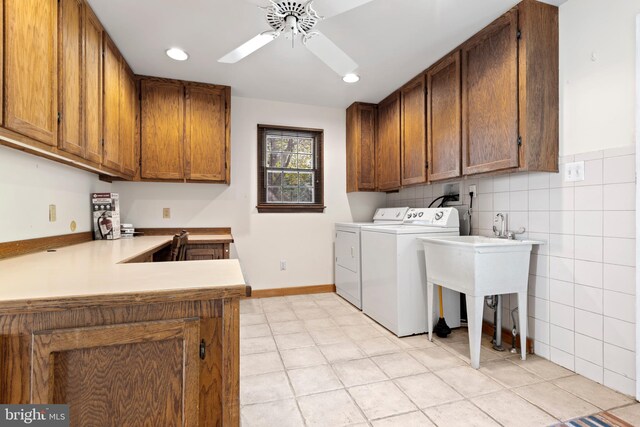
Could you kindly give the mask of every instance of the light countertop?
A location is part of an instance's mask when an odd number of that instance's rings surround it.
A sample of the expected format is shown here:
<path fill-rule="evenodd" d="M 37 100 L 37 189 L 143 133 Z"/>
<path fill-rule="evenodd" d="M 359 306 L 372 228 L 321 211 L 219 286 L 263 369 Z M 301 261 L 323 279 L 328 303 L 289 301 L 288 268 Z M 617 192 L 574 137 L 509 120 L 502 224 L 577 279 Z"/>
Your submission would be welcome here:
<path fill-rule="evenodd" d="M 120 263 L 142 253 L 149 252 L 167 245 L 173 236 L 144 236 L 128 239 L 95 241 L 59 248 L 52 252 L 43 252 L 0 260 L 0 313 L 6 309 L 15 310 L 20 304 L 32 306 L 42 305 L 56 299 L 85 300 L 98 304 L 101 298 L 129 295 L 136 299 L 145 298 L 144 294 L 165 294 L 196 290 L 201 293 L 208 289 L 239 294 L 246 288 L 239 262 L 235 259 L 224 260 L 144 263 Z M 211 240 L 221 236 L 190 236 L 190 240 Z"/>

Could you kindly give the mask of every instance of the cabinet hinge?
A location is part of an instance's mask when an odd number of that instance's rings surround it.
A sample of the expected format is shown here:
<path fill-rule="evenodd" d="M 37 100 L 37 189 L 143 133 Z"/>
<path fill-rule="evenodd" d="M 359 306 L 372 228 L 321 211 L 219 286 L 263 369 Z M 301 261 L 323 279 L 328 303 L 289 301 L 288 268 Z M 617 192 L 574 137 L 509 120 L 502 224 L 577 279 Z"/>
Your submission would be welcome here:
<path fill-rule="evenodd" d="M 57 120 L 58 124 L 61 123 L 62 116 L 61 112 L 58 112 L 57 116 Z"/>
<path fill-rule="evenodd" d="M 425 163 L 425 168 L 428 169 L 429 167 L 429 163 L 427 160 Z"/>
<path fill-rule="evenodd" d="M 520 136 L 518 136 L 517 143 L 518 146 L 521 146 L 522 144 L 522 137 Z"/>
<path fill-rule="evenodd" d="M 517 40 L 520 40 L 522 37 L 521 29 L 520 31 L 518 28 L 516 35 Z"/>
<path fill-rule="evenodd" d="M 206 344 L 204 340 L 205 339 L 201 340 L 199 348 L 199 356 L 201 360 L 203 360 L 205 359 L 206 351 Z"/>

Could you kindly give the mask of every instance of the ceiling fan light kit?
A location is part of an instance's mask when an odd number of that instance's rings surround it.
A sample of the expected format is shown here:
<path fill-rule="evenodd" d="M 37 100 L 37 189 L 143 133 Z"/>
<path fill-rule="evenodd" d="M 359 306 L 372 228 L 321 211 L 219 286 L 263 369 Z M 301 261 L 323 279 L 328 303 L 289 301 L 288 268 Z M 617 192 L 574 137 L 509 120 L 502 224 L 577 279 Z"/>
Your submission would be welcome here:
<path fill-rule="evenodd" d="M 358 67 L 357 63 L 322 33 L 315 29 L 316 25 L 325 18 L 319 15 L 313 7 L 314 0 L 303 2 L 286 0 L 278 2 L 274 0 L 268 0 L 270 4 L 266 6 L 258 6 L 266 12 L 266 21 L 272 29 L 259 34 L 222 57 L 217 61 L 224 63 L 236 63 L 280 36 L 284 34 L 286 39 L 290 40 L 294 47 L 296 37 L 300 36 L 302 44 L 347 82 L 355 83 L 360 78 L 353 73 Z M 360 6 L 373 0 L 321 0 L 325 6 L 333 7 L 334 16 Z"/>

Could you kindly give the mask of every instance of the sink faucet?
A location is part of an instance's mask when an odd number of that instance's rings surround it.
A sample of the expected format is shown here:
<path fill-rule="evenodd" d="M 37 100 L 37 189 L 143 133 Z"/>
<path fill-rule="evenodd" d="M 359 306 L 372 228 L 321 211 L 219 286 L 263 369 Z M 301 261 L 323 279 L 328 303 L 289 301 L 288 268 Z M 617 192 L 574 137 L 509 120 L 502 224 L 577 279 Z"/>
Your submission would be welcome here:
<path fill-rule="evenodd" d="M 507 231 L 506 226 L 505 215 L 499 212 L 494 219 L 493 231 L 496 238 L 499 238 L 511 240 L 515 240 L 516 236 L 520 234 L 524 234 L 526 230 L 524 227 L 520 227 L 517 231 Z M 497 225 L 495 225 L 499 223 L 499 230 Z"/>
<path fill-rule="evenodd" d="M 506 223 L 504 214 L 500 213 L 499 213 L 495 216 L 494 221 L 493 230 L 495 237 L 500 238 L 505 238 L 507 237 L 506 228 Z M 499 230 L 496 224 L 500 223 Z"/>

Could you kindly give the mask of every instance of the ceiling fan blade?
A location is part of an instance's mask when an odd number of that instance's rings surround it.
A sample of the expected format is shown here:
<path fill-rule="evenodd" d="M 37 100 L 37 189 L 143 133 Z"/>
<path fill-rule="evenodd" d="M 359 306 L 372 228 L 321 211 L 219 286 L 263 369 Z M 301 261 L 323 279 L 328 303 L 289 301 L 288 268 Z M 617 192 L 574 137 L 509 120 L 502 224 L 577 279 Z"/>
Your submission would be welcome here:
<path fill-rule="evenodd" d="M 315 32 L 316 34 L 307 40 L 305 45 L 308 49 L 338 74 L 343 76 L 354 71 L 358 68 L 358 64 L 328 38 L 323 34 L 319 32 Z"/>
<path fill-rule="evenodd" d="M 225 63 L 236 63 L 264 46 L 274 40 L 278 36 L 273 32 L 264 32 L 254 37 L 237 48 L 228 53 L 219 59 L 218 62 Z"/>
<path fill-rule="evenodd" d="M 344 13 L 350 10 L 363 5 L 374 0 L 315 0 L 313 4 L 313 8 L 318 11 L 319 14 L 324 17 L 327 18 Z"/>

